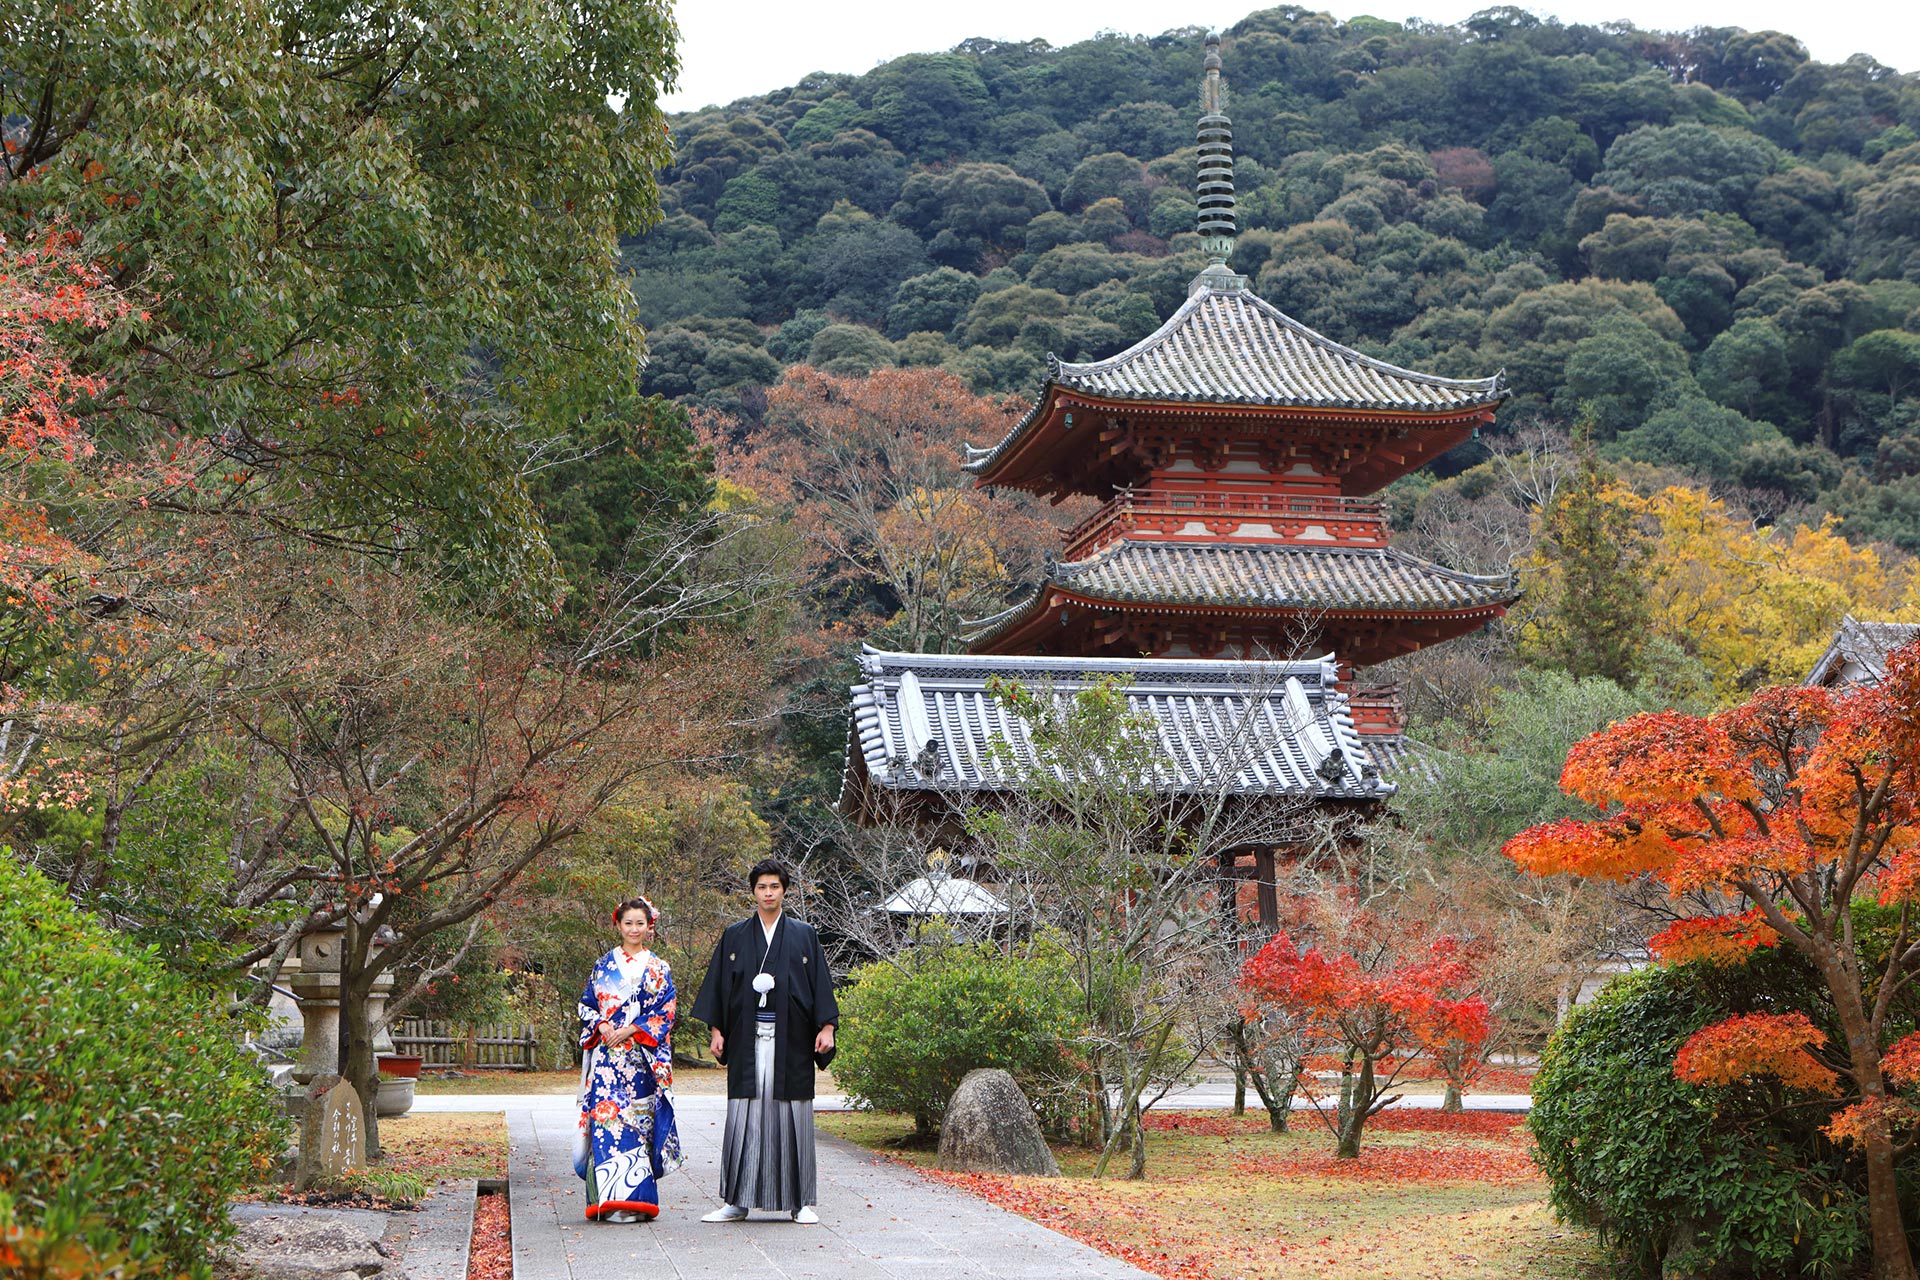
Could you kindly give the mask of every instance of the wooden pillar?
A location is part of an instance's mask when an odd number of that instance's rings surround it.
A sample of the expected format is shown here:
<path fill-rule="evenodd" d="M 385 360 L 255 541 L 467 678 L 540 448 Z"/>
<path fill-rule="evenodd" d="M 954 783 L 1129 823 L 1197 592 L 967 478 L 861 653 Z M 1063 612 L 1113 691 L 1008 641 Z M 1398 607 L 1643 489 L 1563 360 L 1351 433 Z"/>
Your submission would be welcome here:
<path fill-rule="evenodd" d="M 1217 880 L 1217 911 L 1221 928 L 1231 937 L 1239 924 L 1238 894 L 1239 878 L 1237 870 L 1237 850 L 1227 849 L 1219 852 L 1217 856 L 1218 871 Z"/>
<path fill-rule="evenodd" d="M 1260 846 L 1254 850 L 1258 920 L 1263 931 L 1272 931 L 1278 928 L 1278 901 L 1275 866 L 1275 852 L 1273 846 Z"/>

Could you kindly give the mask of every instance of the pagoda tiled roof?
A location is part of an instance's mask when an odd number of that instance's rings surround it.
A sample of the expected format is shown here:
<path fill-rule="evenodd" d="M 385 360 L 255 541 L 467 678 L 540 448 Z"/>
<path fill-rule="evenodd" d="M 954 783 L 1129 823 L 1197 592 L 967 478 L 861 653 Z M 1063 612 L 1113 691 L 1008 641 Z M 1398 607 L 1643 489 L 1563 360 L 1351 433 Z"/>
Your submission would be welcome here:
<path fill-rule="evenodd" d="M 1288 316 L 1244 286 L 1243 277 L 1202 275 L 1185 303 L 1155 332 L 1118 355 L 1091 363 L 1066 363 L 1048 355 L 1048 374 L 1035 404 L 998 444 L 988 449 L 969 449 L 968 471 L 984 472 L 1043 417 L 1052 388 L 1103 400 L 1451 415 L 1500 403 L 1508 394 L 1501 378 L 1451 379 L 1404 369 L 1334 342 Z"/>
<path fill-rule="evenodd" d="M 1849 614 L 1845 616 L 1832 642 L 1806 678 L 1806 685 L 1853 684 L 1876 684 L 1885 679 L 1887 660 L 1893 652 L 1920 637 L 1920 624 L 1859 620 Z"/>
<path fill-rule="evenodd" d="M 1158 726 L 1154 789 L 1162 794 L 1372 800 L 1392 793 L 1355 728 L 1333 658 L 1283 663 L 1173 659 L 942 655 L 889 652 L 866 647 L 860 658 L 863 682 L 851 688 L 853 716 L 841 800 L 843 808 L 860 802 L 863 788 L 957 794 L 1014 790 L 1035 757 L 1027 724 L 986 689 L 995 677 L 1067 697 L 1101 678 L 1123 677 L 1130 708 Z"/>
<path fill-rule="evenodd" d="M 1450 612 L 1507 606 L 1519 597 L 1515 581 L 1507 575 L 1476 576 L 1446 568 L 1395 548 L 1325 547 L 1122 539 L 1079 561 L 1053 563 L 1039 585 L 1005 611 L 968 624 L 967 642 L 977 645 L 1002 635 L 1042 610 L 1051 591 L 1058 588 L 1092 600 L 1113 603 L 1313 611 L 1341 614 Z"/>

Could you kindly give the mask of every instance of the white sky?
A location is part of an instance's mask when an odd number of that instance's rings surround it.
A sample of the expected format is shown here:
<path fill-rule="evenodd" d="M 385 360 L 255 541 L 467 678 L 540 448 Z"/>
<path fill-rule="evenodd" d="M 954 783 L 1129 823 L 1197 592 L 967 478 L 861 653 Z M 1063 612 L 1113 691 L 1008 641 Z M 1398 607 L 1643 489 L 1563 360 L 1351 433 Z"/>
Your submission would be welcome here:
<path fill-rule="evenodd" d="M 1151 35 L 1185 25 L 1230 26 L 1248 13 L 1272 5 L 1255 0 L 1191 7 L 1160 0 L 964 0 L 960 3 L 920 0 L 828 0 L 828 4 L 803 6 L 788 0 L 678 0 L 676 8 L 682 35 L 682 87 L 662 101 L 668 111 L 684 111 L 790 86 L 811 71 L 863 73 L 883 61 L 906 53 L 943 51 L 974 36 L 1011 41 L 1043 38 L 1058 47 L 1106 30 Z M 1752 30 L 1780 29 L 1799 38 L 1818 61 L 1839 63 L 1855 52 L 1866 52 L 1900 71 L 1920 70 L 1920 18 L 1910 0 L 1830 0 L 1815 4 L 1785 0 L 1559 0 L 1523 6 L 1569 23 L 1626 20 L 1645 30 L 1684 30 L 1699 26 L 1737 26 Z M 1364 13 L 1399 21 L 1411 16 L 1449 24 L 1492 5 L 1493 0 L 1332 0 L 1326 3 L 1301 2 L 1345 19 Z"/>

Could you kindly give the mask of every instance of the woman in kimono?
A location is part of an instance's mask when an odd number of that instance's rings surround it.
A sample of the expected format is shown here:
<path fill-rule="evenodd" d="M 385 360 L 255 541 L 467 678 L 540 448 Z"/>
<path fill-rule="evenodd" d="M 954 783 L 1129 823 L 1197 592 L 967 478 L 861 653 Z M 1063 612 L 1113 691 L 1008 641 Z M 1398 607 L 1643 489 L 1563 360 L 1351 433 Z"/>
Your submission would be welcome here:
<path fill-rule="evenodd" d="M 579 1006 L 583 1060 L 579 1128 L 573 1152 L 575 1172 L 586 1180 L 586 1217 L 614 1223 L 652 1220 L 660 1211 L 656 1181 L 683 1163 L 670 1090 L 672 1079 L 670 1031 L 675 1017 L 675 991 L 668 964 L 651 951 L 659 914 L 647 899 L 637 896 L 620 904 L 612 914 L 621 939 L 593 968 Z"/>

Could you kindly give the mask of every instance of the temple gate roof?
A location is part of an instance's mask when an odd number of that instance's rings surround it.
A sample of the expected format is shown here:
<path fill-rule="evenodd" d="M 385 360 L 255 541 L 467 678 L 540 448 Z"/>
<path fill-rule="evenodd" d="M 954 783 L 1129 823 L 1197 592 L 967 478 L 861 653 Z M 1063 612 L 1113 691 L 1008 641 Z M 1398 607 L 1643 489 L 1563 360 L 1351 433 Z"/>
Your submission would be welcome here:
<path fill-rule="evenodd" d="M 1018 781 L 995 754 L 1002 749 L 1024 763 L 1034 759 L 1026 723 L 986 690 L 995 676 L 1069 696 L 1100 678 L 1125 677 L 1130 706 L 1158 726 L 1159 774 L 1152 787 L 1167 796 L 1225 794 L 1308 800 L 1378 800 L 1392 793 L 1355 728 L 1333 658 L 1283 663 L 1170 659 L 941 655 L 889 652 L 866 647 L 860 658 L 864 682 L 852 687 L 852 724 L 840 802 L 842 812 L 868 812 L 873 790 L 974 795 L 1013 790 Z"/>

